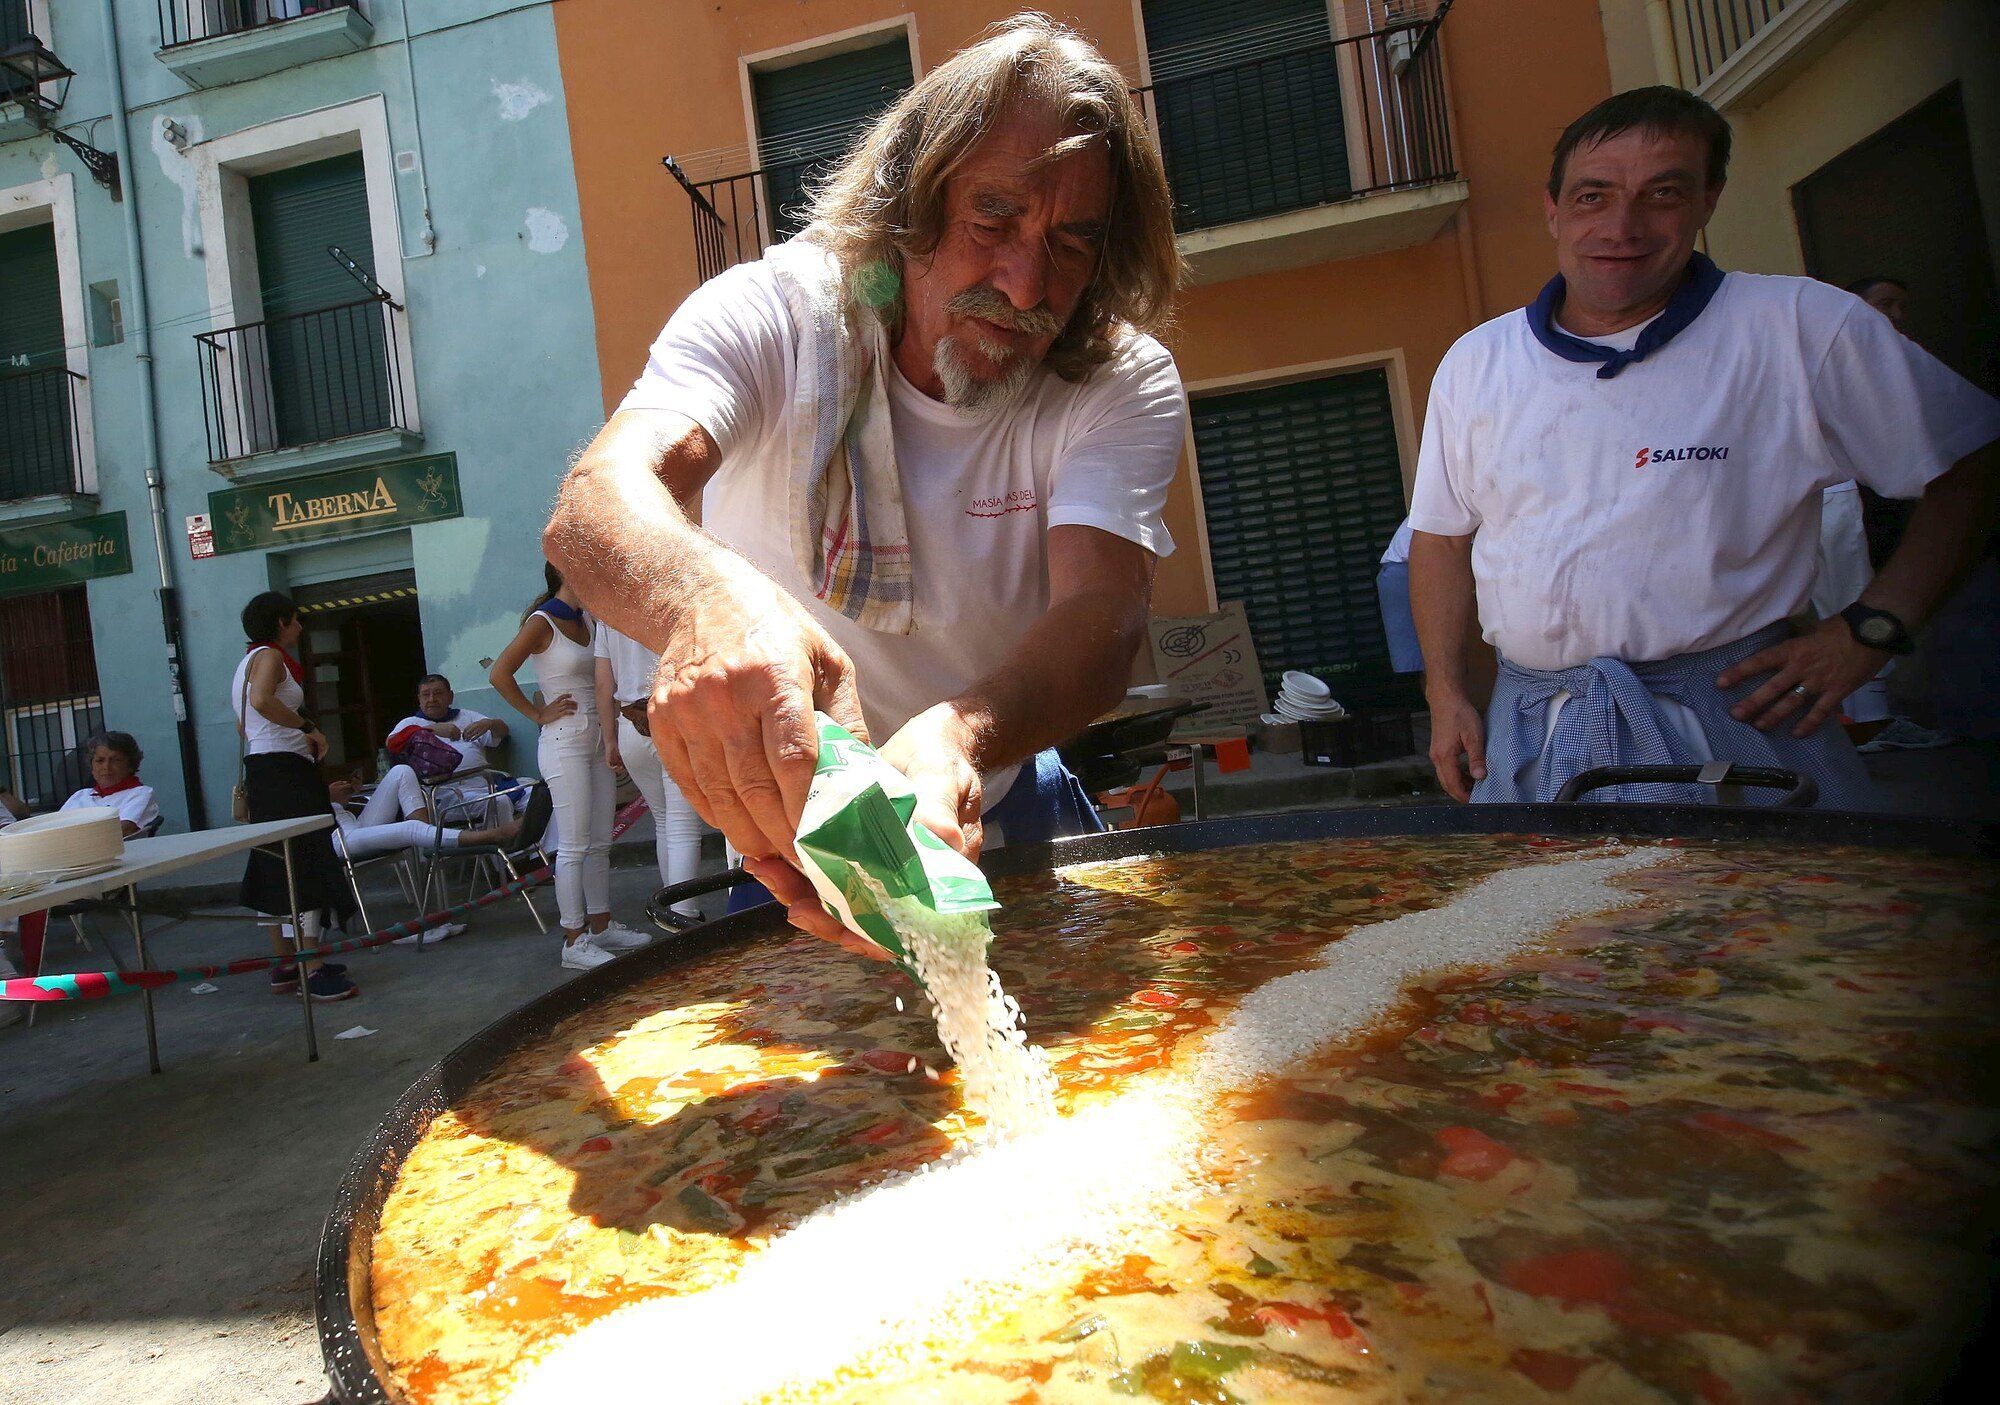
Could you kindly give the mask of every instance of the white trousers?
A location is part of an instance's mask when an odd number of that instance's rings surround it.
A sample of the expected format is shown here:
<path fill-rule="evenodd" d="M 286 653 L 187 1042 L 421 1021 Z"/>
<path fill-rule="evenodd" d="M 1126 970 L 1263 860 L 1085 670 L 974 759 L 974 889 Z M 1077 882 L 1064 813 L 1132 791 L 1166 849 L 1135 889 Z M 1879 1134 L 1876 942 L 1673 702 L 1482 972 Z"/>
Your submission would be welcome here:
<path fill-rule="evenodd" d="M 364 827 L 372 827 L 407 818 L 426 808 L 420 785 L 409 765 L 398 764 L 393 766 L 385 773 L 359 813 L 357 822 Z"/>
<path fill-rule="evenodd" d="M 538 741 L 538 759 L 543 778 L 549 786 L 557 835 L 555 883 L 560 923 L 567 932 L 582 929 L 587 915 L 607 914 L 610 909 L 610 838 L 615 812 L 615 778 L 602 757 L 599 727 L 593 723 L 569 736 L 552 737 L 546 729 Z"/>
<path fill-rule="evenodd" d="M 652 814 L 658 867 L 662 882 L 671 885 L 689 880 L 698 875 L 701 843 L 706 827 L 665 770 L 651 739 L 620 714 L 618 746 L 627 771 L 645 799 Z M 691 899 L 675 905 L 675 910 L 689 916 L 699 916 L 698 903 Z"/>
<path fill-rule="evenodd" d="M 334 838 L 336 844 L 349 860 L 358 860 L 405 849 L 430 847 L 438 832 L 433 822 L 409 820 L 368 823 L 365 809 L 361 819 L 351 819 L 342 812 L 336 812 L 340 824 Z M 461 831 L 447 827 L 442 833 L 439 849 L 457 848 Z"/>

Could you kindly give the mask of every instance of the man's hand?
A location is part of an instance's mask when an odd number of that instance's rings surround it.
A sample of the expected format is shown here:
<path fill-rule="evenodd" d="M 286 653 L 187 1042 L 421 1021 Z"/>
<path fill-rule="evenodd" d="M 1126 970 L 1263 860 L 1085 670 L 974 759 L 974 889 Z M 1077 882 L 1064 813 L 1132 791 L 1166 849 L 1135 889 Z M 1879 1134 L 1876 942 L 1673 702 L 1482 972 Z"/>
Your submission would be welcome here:
<path fill-rule="evenodd" d="M 1451 797 L 1461 802 L 1469 801 L 1474 784 L 1487 776 L 1483 721 L 1478 709 L 1463 695 L 1431 701 L 1432 736 L 1429 755 L 1440 784 Z"/>
<path fill-rule="evenodd" d="M 786 911 L 788 920 L 802 931 L 836 944 L 853 954 L 873 960 L 890 960 L 888 953 L 871 941 L 849 930 L 826 910 L 808 879 L 786 859 L 774 856 L 765 858 L 745 858 L 743 867 L 769 890 Z"/>
<path fill-rule="evenodd" d="M 1764 683 L 1730 710 L 1733 717 L 1767 732 L 1803 709 L 1803 714 L 1792 728 L 1793 736 L 1804 738 L 1815 732 L 1856 688 L 1876 674 L 1892 655 L 1860 644 L 1843 618 L 1836 617 L 1821 621 L 1813 630 L 1758 652 L 1724 671 L 1715 681 L 1722 690 L 1769 672 Z"/>
<path fill-rule="evenodd" d="M 976 863 L 983 843 L 981 816 L 983 793 L 982 776 L 972 760 L 974 740 L 971 730 L 950 703 L 941 703 L 912 718 L 880 749 L 882 757 L 909 778 L 918 796 L 915 819 Z"/>
<path fill-rule="evenodd" d="M 472 724 L 461 731 L 459 739 L 470 742 L 494 734 L 501 725 L 492 719 L 486 719 Z"/>
<path fill-rule="evenodd" d="M 846 655 L 791 597 L 737 557 L 717 552 L 712 580 L 680 611 L 665 641 L 648 714 L 649 730 L 663 762 L 697 813 L 748 859 L 790 855 L 819 750 L 813 712 L 822 709 L 865 741 L 853 667 Z"/>
<path fill-rule="evenodd" d="M 446 740 L 461 740 L 461 731 L 454 723 L 446 722 L 437 722 L 429 724 L 431 730 L 439 737 Z"/>

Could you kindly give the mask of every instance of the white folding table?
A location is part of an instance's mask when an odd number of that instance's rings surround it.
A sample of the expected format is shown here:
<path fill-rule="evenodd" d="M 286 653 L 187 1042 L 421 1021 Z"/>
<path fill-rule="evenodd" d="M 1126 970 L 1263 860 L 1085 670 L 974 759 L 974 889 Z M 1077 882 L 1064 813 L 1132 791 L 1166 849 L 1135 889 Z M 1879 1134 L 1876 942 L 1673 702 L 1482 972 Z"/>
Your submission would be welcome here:
<path fill-rule="evenodd" d="M 124 890 L 124 909 L 143 970 L 150 968 L 137 900 L 138 883 L 250 850 L 277 844 L 283 855 L 293 933 L 302 933 L 290 841 L 333 825 L 331 813 L 127 841 L 119 864 L 101 872 L 64 880 L 22 895 L 0 899 L 0 918 L 12 917 L 99 897 L 119 889 Z M 160 1073 L 152 989 L 142 992 L 150 1071 Z M 318 1058 L 311 999 L 301 970 L 300 991 L 309 1062 Z"/>

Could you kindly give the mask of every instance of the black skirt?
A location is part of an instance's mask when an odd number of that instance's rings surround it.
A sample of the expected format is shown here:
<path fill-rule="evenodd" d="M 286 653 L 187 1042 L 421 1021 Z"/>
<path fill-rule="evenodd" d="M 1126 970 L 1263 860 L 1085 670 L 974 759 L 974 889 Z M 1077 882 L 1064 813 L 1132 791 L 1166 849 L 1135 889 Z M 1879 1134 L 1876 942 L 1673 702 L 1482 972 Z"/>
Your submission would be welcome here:
<path fill-rule="evenodd" d="M 250 823 L 328 814 L 332 806 L 326 784 L 314 763 L 295 753 L 260 753 L 245 757 L 244 768 Z M 329 914 L 334 925 L 343 925 L 356 906 L 328 828 L 291 840 L 298 909 L 302 914 L 316 910 Z M 240 892 L 240 903 L 266 915 L 290 916 L 283 854 L 257 850 L 250 853 Z"/>

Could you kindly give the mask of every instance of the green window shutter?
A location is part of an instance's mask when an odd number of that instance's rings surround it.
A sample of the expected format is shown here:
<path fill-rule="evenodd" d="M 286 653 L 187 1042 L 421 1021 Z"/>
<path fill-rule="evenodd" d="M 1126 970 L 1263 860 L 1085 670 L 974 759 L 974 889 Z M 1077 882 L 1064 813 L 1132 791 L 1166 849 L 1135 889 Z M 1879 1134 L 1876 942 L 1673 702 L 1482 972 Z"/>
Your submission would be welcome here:
<path fill-rule="evenodd" d="M 751 75 L 759 141 L 759 163 L 766 172 L 767 193 L 776 239 L 785 240 L 802 227 L 803 194 L 810 181 L 829 168 L 865 125 L 894 102 L 913 83 L 910 53 L 906 38 L 900 33 L 886 43 Z"/>
<path fill-rule="evenodd" d="M 70 490 L 74 487 L 70 391 L 53 224 L 39 224 L 0 235 L 0 499 L 8 500 Z"/>
<path fill-rule="evenodd" d="M 389 422 L 385 309 L 327 253 L 336 245 L 372 275 L 375 266 L 362 155 L 355 153 L 251 177 L 248 184 L 264 321 L 263 338 L 270 371 L 272 410 L 280 446 L 312 443 L 378 429 Z"/>
<path fill-rule="evenodd" d="M 1375 681 L 1392 675 L 1375 584 L 1381 554 L 1405 513 L 1400 462 L 1386 371 L 1375 369 L 1253 390 L 1201 396 L 1192 400 L 1193 433 L 1218 600 L 1243 601 L 1260 660 L 1272 685 L 1287 667 L 1312 671 L 1337 683 L 1342 676 Z"/>
<path fill-rule="evenodd" d="M 1144 0 L 1143 11 L 1154 102 L 1164 160 L 1174 194 L 1178 229 L 1199 229 L 1341 200 L 1351 192 L 1336 60 L 1325 0 L 1263 0 L 1254 23 L 1245 23 L 1239 10 L 1210 0 Z"/>

